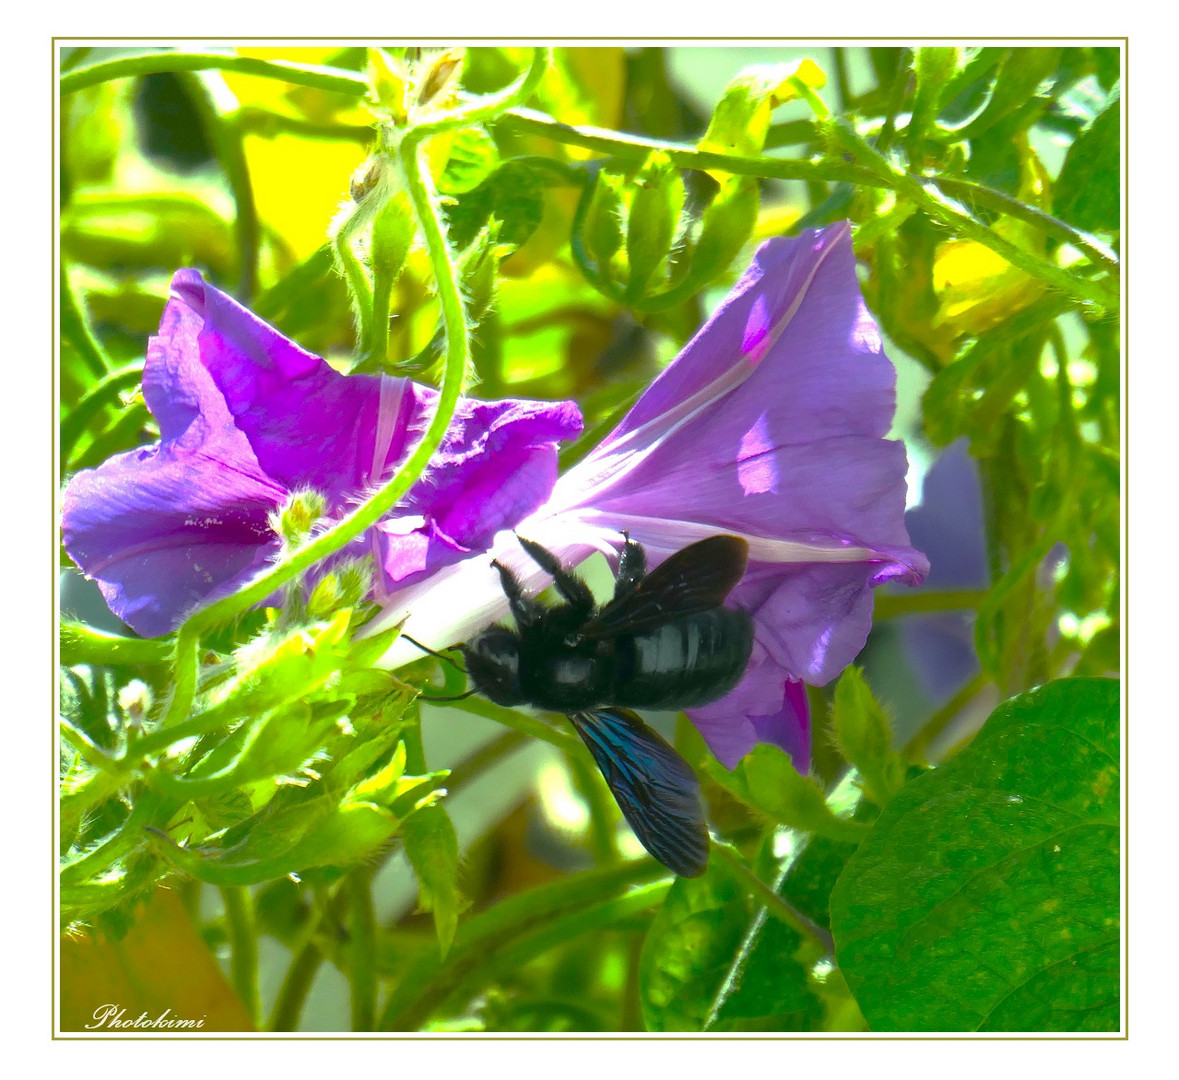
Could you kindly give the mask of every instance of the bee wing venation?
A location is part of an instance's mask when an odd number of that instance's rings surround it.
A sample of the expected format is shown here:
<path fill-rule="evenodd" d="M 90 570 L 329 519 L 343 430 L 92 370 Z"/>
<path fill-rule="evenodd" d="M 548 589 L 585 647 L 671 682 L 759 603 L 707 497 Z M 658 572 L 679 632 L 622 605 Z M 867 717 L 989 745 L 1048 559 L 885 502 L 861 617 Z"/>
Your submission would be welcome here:
<path fill-rule="evenodd" d="M 746 541 L 736 536 L 718 535 L 694 543 L 670 556 L 637 584 L 632 591 L 606 604 L 582 629 L 583 637 L 598 638 L 623 633 L 634 633 L 653 629 L 666 623 L 672 618 L 679 618 L 719 607 L 742 578 L 747 564 L 748 546 Z"/>
<path fill-rule="evenodd" d="M 708 866 L 709 839 L 700 799 L 700 784 L 694 772 L 675 750 L 633 712 L 618 708 L 573 713 L 569 717 L 593 756 L 630 827 L 648 852 L 672 871 L 684 877 L 700 876 Z"/>

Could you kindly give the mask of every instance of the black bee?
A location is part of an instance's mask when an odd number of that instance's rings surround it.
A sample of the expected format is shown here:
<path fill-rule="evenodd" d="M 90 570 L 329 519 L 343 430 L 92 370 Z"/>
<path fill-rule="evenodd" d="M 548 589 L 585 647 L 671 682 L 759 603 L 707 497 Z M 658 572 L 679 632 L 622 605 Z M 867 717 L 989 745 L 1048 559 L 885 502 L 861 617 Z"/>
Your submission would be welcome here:
<path fill-rule="evenodd" d="M 556 555 L 522 536 L 518 538 L 528 555 L 550 575 L 564 603 L 550 607 L 524 595 L 521 583 L 509 569 L 495 562 L 517 628 L 494 625 L 461 647 L 474 686 L 495 703 L 508 706 L 526 704 L 566 713 L 591 752 L 635 834 L 652 855 L 681 876 L 700 876 L 708 864 L 708 834 L 700 801 L 699 782 L 687 763 L 628 707 L 680 709 L 717 700 L 736 686 L 749 661 L 754 636 L 749 614 L 722 605 L 744 573 L 749 550 L 745 540 L 723 534 L 705 539 L 678 551 L 647 575 L 644 548 L 627 536 L 620 558 L 613 598 L 599 608 L 586 584 L 562 567 Z"/>

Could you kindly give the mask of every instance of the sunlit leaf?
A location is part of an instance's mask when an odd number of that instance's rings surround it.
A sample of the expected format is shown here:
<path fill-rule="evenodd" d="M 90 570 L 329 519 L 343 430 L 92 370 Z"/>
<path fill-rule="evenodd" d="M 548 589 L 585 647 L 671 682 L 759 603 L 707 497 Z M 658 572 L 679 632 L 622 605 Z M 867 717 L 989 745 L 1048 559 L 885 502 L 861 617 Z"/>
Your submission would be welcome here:
<path fill-rule="evenodd" d="M 871 835 L 853 856 L 831 895 L 831 914 L 839 964 L 872 1028 L 883 1031 L 1112 1031 L 1119 1027 L 1119 683 L 1113 680 L 1068 679 L 1055 682 L 1001 705 L 969 747 L 945 766 L 909 782 L 882 813 Z"/>

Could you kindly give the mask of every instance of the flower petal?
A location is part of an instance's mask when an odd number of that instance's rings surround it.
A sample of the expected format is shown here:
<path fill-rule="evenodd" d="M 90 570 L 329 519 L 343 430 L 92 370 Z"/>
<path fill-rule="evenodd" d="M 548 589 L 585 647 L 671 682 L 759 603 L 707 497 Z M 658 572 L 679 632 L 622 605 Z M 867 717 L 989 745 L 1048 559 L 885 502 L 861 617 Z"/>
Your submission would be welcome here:
<path fill-rule="evenodd" d="M 162 444 L 117 455 L 96 469 L 81 471 L 70 480 L 63 497 L 62 523 L 66 550 L 87 576 L 97 580 L 111 610 L 139 633 L 149 636 L 170 632 L 188 610 L 236 587 L 250 577 L 278 549 L 278 541 L 267 518 L 288 493 L 264 473 L 193 348 L 201 327 L 198 318 L 185 306 L 172 301 L 165 310 L 159 334 L 150 341 L 144 371 L 144 397 L 161 426 Z"/>
<path fill-rule="evenodd" d="M 172 278 L 173 295 L 201 321 L 197 342 L 200 360 L 219 388 L 230 411 L 265 472 L 287 488 L 310 487 L 326 496 L 330 510 L 340 512 L 348 496 L 362 493 L 370 484 L 376 452 L 379 414 L 393 414 L 388 430 L 383 466 L 405 452 L 407 414 L 414 408 L 413 394 L 404 394 L 406 380 L 388 380 L 396 385 L 383 393 L 380 376 L 348 377 L 333 370 L 325 361 L 307 352 L 225 294 L 204 281 L 196 270 L 179 270 Z"/>
<path fill-rule="evenodd" d="M 805 773 L 809 769 L 811 740 L 809 713 L 804 686 L 801 682 L 783 677 L 779 668 L 771 659 L 755 655 L 742 680 L 732 691 L 719 701 L 688 710 L 689 717 L 704 737 L 716 759 L 730 770 L 760 741 L 775 744 L 789 754 L 798 770 Z"/>
<path fill-rule="evenodd" d="M 884 441 L 895 406 L 895 374 L 859 291 L 848 229 L 842 226 L 763 243 L 752 266 L 727 300 L 596 452 L 560 480 L 552 502 L 559 507 L 589 506 L 601 513 L 669 519 L 685 518 L 741 534 L 824 544 L 909 548 L 903 522 L 906 462 L 903 443 Z M 665 420 L 712 385 L 719 389 L 673 425 Z M 743 375 L 735 386 L 717 386 L 727 370 Z M 922 565 L 919 553 L 911 552 L 913 565 Z"/>
<path fill-rule="evenodd" d="M 799 678 L 813 685 L 823 685 L 839 674 L 861 651 L 870 631 L 873 602 L 869 586 L 876 567 L 868 563 L 755 567 L 732 594 L 732 602 L 754 615 L 756 640 L 766 649 L 769 660 L 778 665 L 781 675 Z"/>
<path fill-rule="evenodd" d="M 173 276 L 174 292 L 205 321 L 199 340 L 201 356 L 267 473 L 290 487 L 309 486 L 325 494 L 332 511 L 337 514 L 375 485 L 389 478 L 413 449 L 432 420 L 440 394 L 432 388 L 388 376 L 344 375 L 298 346 L 188 269 Z M 463 397 L 430 467 L 401 504 L 405 509 L 438 519 L 440 529 L 464 548 L 485 547 L 498 530 L 512 525 L 545 501 L 556 479 L 556 444 L 581 432 L 581 415 L 575 403 L 518 400 L 484 401 Z"/>

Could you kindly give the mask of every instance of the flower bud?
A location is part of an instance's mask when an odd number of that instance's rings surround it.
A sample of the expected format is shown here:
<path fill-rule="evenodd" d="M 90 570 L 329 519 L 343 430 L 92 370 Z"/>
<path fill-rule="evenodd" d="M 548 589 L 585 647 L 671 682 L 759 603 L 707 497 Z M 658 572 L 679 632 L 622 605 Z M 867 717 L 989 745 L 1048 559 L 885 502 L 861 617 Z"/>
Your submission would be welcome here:
<path fill-rule="evenodd" d="M 423 58 L 415 82 L 417 86 L 416 105 L 421 108 L 445 108 L 450 105 L 461 74 L 466 53 L 463 47 L 453 47 Z"/>
<path fill-rule="evenodd" d="M 610 263 L 623 244 L 623 218 L 624 212 L 622 196 L 623 176 L 603 169 L 598 172 L 585 216 L 581 231 L 585 249 L 594 261 L 601 276 L 610 278 Z"/>
<path fill-rule="evenodd" d="M 682 176 L 662 150 L 651 153 L 635 179 L 628 217 L 626 243 L 630 271 L 626 291 L 628 297 L 642 296 L 647 284 L 669 252 L 677 231 L 685 200 L 685 192 Z"/>
<path fill-rule="evenodd" d="M 303 489 L 292 492 L 286 505 L 279 514 L 276 530 L 290 546 L 296 546 L 304 540 L 324 512 L 325 500 L 321 494 L 311 489 Z"/>
<path fill-rule="evenodd" d="M 371 263 L 375 272 L 389 275 L 392 283 L 400 273 L 416 235 L 416 220 L 413 213 L 408 193 L 400 191 L 392 195 L 379 212 L 373 224 L 371 254 Z"/>
<path fill-rule="evenodd" d="M 372 565 L 368 558 L 343 560 L 322 576 L 315 586 L 307 602 L 306 611 L 307 617 L 312 620 L 321 620 L 329 618 L 338 610 L 355 608 L 368 594 L 372 580 Z"/>
<path fill-rule="evenodd" d="M 408 99 L 411 83 L 410 66 L 403 60 L 380 48 L 369 48 L 368 53 L 368 66 L 367 75 L 370 88 L 367 96 L 371 103 L 398 126 L 404 125 L 408 118 Z"/>
<path fill-rule="evenodd" d="M 728 175 L 723 180 L 718 193 L 702 213 L 699 237 L 692 255 L 691 280 L 702 285 L 724 270 L 738 254 L 752 233 L 757 221 L 760 200 L 757 181 L 751 177 Z"/>
<path fill-rule="evenodd" d="M 130 725 L 137 728 L 141 726 L 144 719 L 151 709 L 153 702 L 153 695 L 150 687 L 139 679 L 134 679 L 118 691 L 117 700 L 120 709 L 127 719 Z"/>

